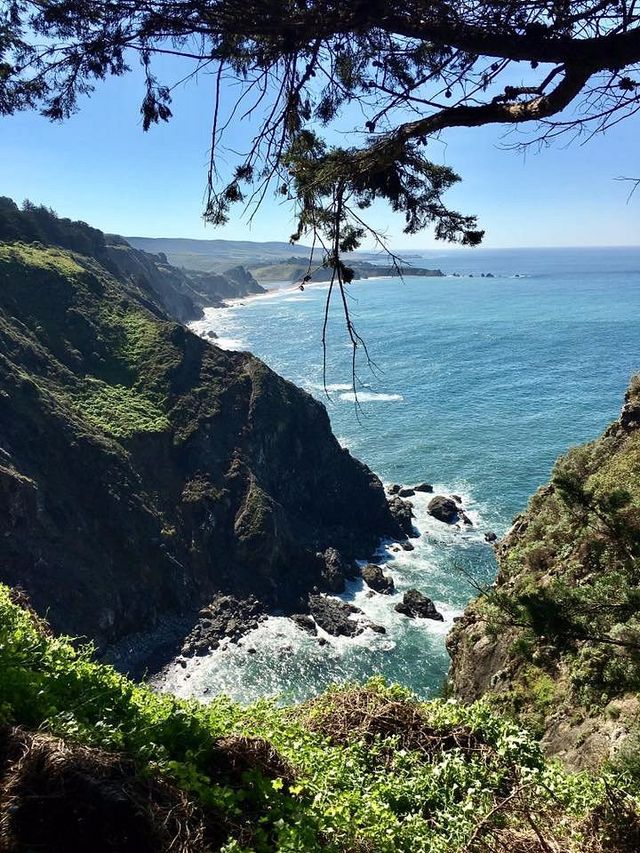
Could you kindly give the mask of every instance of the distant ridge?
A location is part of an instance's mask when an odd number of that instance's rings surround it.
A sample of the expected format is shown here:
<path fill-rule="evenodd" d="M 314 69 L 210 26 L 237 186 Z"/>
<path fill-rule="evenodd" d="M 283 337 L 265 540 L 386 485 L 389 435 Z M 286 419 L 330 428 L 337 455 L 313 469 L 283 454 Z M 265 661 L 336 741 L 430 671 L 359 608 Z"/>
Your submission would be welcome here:
<path fill-rule="evenodd" d="M 293 257 L 308 258 L 311 251 L 310 247 L 282 241 L 259 242 L 218 239 L 161 238 L 137 237 L 133 236 L 124 238 L 134 247 L 155 254 L 164 253 L 172 264 L 190 269 L 207 270 L 217 269 L 223 266 L 257 264 Z"/>

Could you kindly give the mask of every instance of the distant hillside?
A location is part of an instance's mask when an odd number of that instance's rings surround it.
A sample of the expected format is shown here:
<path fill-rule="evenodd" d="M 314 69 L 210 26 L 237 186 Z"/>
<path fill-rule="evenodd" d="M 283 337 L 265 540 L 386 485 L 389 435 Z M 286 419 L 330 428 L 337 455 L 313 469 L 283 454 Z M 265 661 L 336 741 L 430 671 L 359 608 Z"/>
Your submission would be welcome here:
<path fill-rule="evenodd" d="M 201 240 L 195 239 L 134 237 L 126 237 L 129 244 L 138 249 L 155 254 L 164 253 L 171 264 L 191 269 L 208 271 L 222 269 L 227 266 L 259 264 L 291 257 L 309 258 L 311 247 L 275 241 L 269 242 L 236 241 L 220 239 Z"/>
<path fill-rule="evenodd" d="M 176 238 L 162 238 L 126 237 L 130 245 L 145 252 L 164 255 L 171 264 L 193 270 L 228 273 L 230 267 L 242 265 L 257 282 L 300 282 L 309 273 L 308 262 L 312 247 L 275 241 L 263 242 L 220 240 L 196 240 Z M 354 279 L 364 279 L 375 276 L 397 275 L 397 271 L 390 266 L 387 256 L 376 253 L 357 252 L 345 256 L 355 271 Z M 407 265 L 400 268 L 404 276 L 440 277 L 445 274 L 440 270 Z M 315 263 L 312 273 L 312 280 L 316 282 L 327 281 L 331 278 L 331 270 Z"/>
<path fill-rule="evenodd" d="M 279 241 L 261 242 L 214 239 L 207 240 L 174 238 L 134 237 L 126 237 L 127 242 L 135 248 L 155 255 L 163 254 L 171 265 L 192 270 L 227 273 L 231 267 L 244 266 L 258 282 L 288 281 L 300 281 L 308 273 L 308 263 L 312 250 L 309 246 Z M 391 269 L 388 256 L 381 252 L 359 251 L 355 253 L 347 253 L 345 257 L 356 272 L 355 279 L 363 279 L 373 276 L 393 275 L 397 272 Z M 403 275 L 414 276 L 443 276 L 440 270 L 407 265 L 402 268 Z M 322 259 L 316 251 L 312 281 L 327 281 L 331 276 L 331 271 L 318 266 Z M 419 256 L 407 254 L 405 260 L 413 257 L 419 260 Z"/>

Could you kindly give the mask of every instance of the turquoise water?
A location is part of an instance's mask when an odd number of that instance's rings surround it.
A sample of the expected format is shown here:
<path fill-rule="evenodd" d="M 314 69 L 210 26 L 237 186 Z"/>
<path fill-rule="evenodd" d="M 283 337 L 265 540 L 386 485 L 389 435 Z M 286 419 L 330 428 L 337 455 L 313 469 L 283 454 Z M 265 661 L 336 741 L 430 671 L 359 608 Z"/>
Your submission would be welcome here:
<path fill-rule="evenodd" d="M 200 696 L 225 690 L 241 700 L 277 694 L 285 699 L 309 696 L 334 680 L 363 678 L 377 671 L 428 696 L 439 690 L 448 664 L 444 643 L 445 631 L 473 593 L 467 576 L 487 581 L 495 570 L 491 549 L 483 542 L 486 529 L 504 532 L 538 486 L 547 481 L 554 459 L 568 448 L 596 436 L 617 416 L 630 374 L 640 369 L 640 249 L 442 252 L 427 254 L 415 263 L 443 268 L 447 278 L 380 279 L 354 283 L 349 289 L 349 309 L 378 369 L 374 374 L 361 356 L 358 366 L 358 408 L 350 389 L 350 351 L 338 300 L 331 309 L 327 382 L 330 400 L 323 393 L 321 331 L 326 285 L 307 287 L 303 293 L 290 287 L 223 310 L 211 310 L 195 328 L 203 333 L 213 328 L 223 345 L 251 350 L 281 374 L 325 401 L 337 437 L 387 482 L 414 483 L 424 479 L 437 485 L 437 491 L 462 495 L 476 526 L 472 532 L 451 530 L 426 516 L 426 498 L 416 501 L 417 525 L 422 534 L 411 554 L 383 552 L 399 591 L 398 597 L 369 597 L 355 584 L 348 596 L 388 629 L 386 637 L 363 635 L 355 641 L 333 640 L 324 648 L 282 619 L 271 619 L 240 647 L 217 653 L 172 675 L 174 690 Z M 446 617 L 444 624 L 407 620 L 392 611 L 400 593 L 414 585 L 434 599 Z"/>

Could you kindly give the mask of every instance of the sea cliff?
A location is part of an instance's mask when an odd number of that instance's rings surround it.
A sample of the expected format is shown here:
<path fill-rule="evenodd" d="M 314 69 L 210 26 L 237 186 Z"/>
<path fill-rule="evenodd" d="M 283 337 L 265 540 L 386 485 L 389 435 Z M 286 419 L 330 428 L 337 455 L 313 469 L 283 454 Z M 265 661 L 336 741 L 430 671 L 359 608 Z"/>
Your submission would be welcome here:
<path fill-rule="evenodd" d="M 191 618 L 218 593 L 256 597 L 264 608 L 304 611 L 308 592 L 340 584 L 324 555 L 327 549 L 338 549 L 346 567 L 355 556 L 366 557 L 382 535 L 402 537 L 377 477 L 339 445 L 332 433 L 324 406 L 280 377 L 248 353 L 224 352 L 166 316 L 167 296 L 154 290 L 154 279 L 134 272 L 157 261 L 137 250 L 106 248 L 93 228 L 84 253 L 57 246 L 19 242 L 0 245 L 0 580 L 25 588 L 38 610 L 46 614 L 56 630 L 90 638 L 102 647 L 175 616 Z M 86 236 L 85 227 L 75 223 L 72 230 Z"/>
<path fill-rule="evenodd" d="M 578 768 L 595 766 L 635 746 L 640 718 L 640 627 L 637 590 L 640 579 L 640 378 L 634 377 L 627 392 L 620 418 L 592 443 L 575 448 L 557 461 L 551 483 L 537 491 L 525 512 L 516 518 L 509 533 L 496 547 L 499 570 L 495 584 L 470 604 L 447 639 L 451 657 L 450 692 L 466 702 L 482 696 L 538 733 L 547 752 Z"/>

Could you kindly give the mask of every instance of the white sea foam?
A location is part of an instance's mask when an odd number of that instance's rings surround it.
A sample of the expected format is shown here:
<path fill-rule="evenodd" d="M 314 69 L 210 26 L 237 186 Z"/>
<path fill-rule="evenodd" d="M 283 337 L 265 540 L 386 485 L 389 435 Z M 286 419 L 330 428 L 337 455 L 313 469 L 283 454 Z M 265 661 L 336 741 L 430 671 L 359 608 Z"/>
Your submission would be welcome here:
<path fill-rule="evenodd" d="M 404 400 L 403 396 L 399 394 L 381 393 L 362 391 L 356 393 L 351 391 L 340 393 L 339 398 L 340 400 L 352 402 L 378 402 L 400 402 Z"/>

